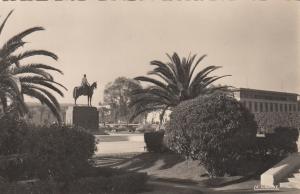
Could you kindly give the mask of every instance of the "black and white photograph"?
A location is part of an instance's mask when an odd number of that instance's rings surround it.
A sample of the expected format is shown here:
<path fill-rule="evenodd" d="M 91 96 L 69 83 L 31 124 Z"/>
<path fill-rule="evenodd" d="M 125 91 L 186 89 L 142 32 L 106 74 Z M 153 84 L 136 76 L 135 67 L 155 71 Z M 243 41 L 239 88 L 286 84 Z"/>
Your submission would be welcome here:
<path fill-rule="evenodd" d="M 219 194 L 257 194 L 261 193 L 300 194 L 300 1 L 292 0 L 92 0 L 0 0 L 0 194 Z"/>

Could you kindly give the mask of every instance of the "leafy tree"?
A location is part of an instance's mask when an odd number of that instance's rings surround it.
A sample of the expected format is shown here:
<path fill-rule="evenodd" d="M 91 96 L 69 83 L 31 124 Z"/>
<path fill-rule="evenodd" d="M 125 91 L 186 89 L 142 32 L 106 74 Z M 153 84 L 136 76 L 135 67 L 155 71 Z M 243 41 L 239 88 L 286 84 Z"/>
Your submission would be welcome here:
<path fill-rule="evenodd" d="M 107 84 L 104 91 L 104 104 L 106 104 L 110 105 L 110 111 L 112 118 L 114 122 L 120 121 L 119 120 L 128 122 L 129 116 L 131 112 L 129 105 L 131 99 L 130 95 L 133 90 L 140 89 L 142 88 L 139 82 L 135 80 L 123 77 L 119 77 L 113 82 Z"/>
<path fill-rule="evenodd" d="M 53 76 L 47 71 L 54 71 L 62 74 L 61 70 L 45 64 L 39 63 L 22 64 L 23 60 L 36 56 L 45 56 L 57 60 L 58 58 L 56 54 L 45 50 L 30 50 L 19 53 L 15 52 L 27 43 L 22 39 L 34 32 L 44 30 L 44 27 L 32 27 L 14 36 L 4 43 L 0 49 L 0 97 L 1 103 L 5 112 L 8 112 L 8 106 L 14 105 L 21 116 L 28 111 L 25 104 L 23 94 L 38 99 L 42 104 L 46 104 L 59 121 L 61 123 L 60 112 L 60 106 L 55 96 L 50 92 L 55 92 L 62 96 L 63 96 L 63 92 L 57 86 L 67 89 L 59 83 L 55 82 Z M 12 13 L 12 10 L 4 20 L 0 26 L 0 35 L 9 17 Z"/>
<path fill-rule="evenodd" d="M 135 79 L 143 82 L 150 83 L 150 86 L 140 89 L 135 90 L 132 94 L 134 100 L 132 101 L 131 106 L 136 107 L 136 110 L 132 116 L 132 118 L 142 113 L 151 111 L 162 110 L 160 119 L 162 119 L 167 109 L 177 106 L 180 102 L 194 98 L 200 95 L 211 93 L 215 91 L 226 89 L 228 86 L 220 86 L 210 87 L 212 83 L 229 75 L 221 76 L 210 76 L 210 73 L 221 67 L 219 66 L 210 66 L 206 67 L 194 75 L 197 67 L 206 56 L 204 55 L 197 59 L 197 55 L 190 56 L 187 58 L 180 58 L 176 52 L 171 56 L 167 54 L 170 61 L 165 63 L 157 60 L 151 61 L 150 65 L 156 67 L 147 74 L 151 76 L 156 76 L 156 78 L 145 76 L 136 77 Z"/>

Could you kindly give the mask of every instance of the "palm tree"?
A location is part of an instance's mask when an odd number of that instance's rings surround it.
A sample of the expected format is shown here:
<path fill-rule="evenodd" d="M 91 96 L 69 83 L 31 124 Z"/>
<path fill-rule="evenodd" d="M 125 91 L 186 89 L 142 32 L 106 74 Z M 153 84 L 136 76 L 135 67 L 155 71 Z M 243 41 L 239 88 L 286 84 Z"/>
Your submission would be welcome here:
<path fill-rule="evenodd" d="M 62 74 L 62 71 L 46 64 L 38 63 L 23 64 L 22 61 L 27 58 L 39 55 L 49 57 L 55 60 L 58 59 L 57 55 L 51 52 L 44 50 L 30 50 L 16 54 L 16 51 L 27 43 L 22 39 L 33 32 L 44 30 L 44 27 L 32 27 L 10 38 L 0 49 L 0 99 L 4 111 L 8 111 L 8 105 L 15 105 L 20 115 L 24 115 L 28 111 L 25 103 L 23 95 L 26 95 L 38 99 L 42 104 L 46 104 L 48 106 L 59 122 L 61 122 L 60 110 L 60 106 L 55 96 L 50 92 L 55 92 L 63 97 L 63 93 L 57 86 L 67 89 L 62 85 L 54 81 L 53 76 L 48 71 L 48 70 L 57 72 Z M 0 36 L 9 17 L 13 11 L 11 11 L 3 21 L 0 27 Z"/>
<path fill-rule="evenodd" d="M 197 59 L 197 55 L 195 55 L 180 59 L 180 58 L 176 52 L 171 56 L 167 54 L 170 61 L 165 63 L 160 61 L 155 60 L 150 62 L 150 65 L 156 66 L 152 71 L 148 72 L 148 75 L 153 75 L 160 79 L 152 78 L 148 76 L 139 76 L 134 79 L 151 84 L 148 87 L 136 90 L 132 93 L 131 107 L 135 107 L 137 111 L 131 116 L 134 118 L 141 113 L 155 111 L 159 110 L 162 111 L 160 115 L 160 122 L 162 120 L 166 110 L 173 107 L 177 106 L 180 102 L 194 98 L 200 95 L 208 94 L 218 90 L 222 90 L 227 89 L 228 86 L 221 86 L 211 87 L 212 83 L 220 79 L 230 75 L 218 76 L 209 76 L 210 73 L 221 67 L 219 66 L 210 66 L 206 67 L 194 75 L 196 68 L 207 55 L 204 55 Z"/>

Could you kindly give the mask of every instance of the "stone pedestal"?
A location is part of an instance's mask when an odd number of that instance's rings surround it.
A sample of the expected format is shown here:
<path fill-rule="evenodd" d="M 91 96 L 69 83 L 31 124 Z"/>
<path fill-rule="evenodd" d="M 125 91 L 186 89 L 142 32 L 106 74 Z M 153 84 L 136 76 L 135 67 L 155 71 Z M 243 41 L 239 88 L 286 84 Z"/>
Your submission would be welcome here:
<path fill-rule="evenodd" d="M 82 127 L 89 130 L 91 129 L 93 130 L 98 129 L 99 121 L 99 115 L 98 111 L 96 107 L 80 106 L 74 106 L 73 109 L 73 117 L 72 119 L 73 125 Z"/>

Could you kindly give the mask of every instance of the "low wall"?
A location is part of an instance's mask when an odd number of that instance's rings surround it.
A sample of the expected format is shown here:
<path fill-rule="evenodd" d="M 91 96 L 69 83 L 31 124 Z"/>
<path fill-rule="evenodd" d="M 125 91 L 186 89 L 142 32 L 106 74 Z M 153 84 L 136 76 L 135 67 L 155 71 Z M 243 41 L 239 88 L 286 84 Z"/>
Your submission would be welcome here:
<path fill-rule="evenodd" d="M 261 185 L 266 186 L 273 186 L 278 185 L 280 181 L 281 181 L 285 178 L 290 174 L 300 167 L 300 153 L 294 153 L 289 156 L 281 161 L 273 167 L 265 172 L 261 175 Z"/>

